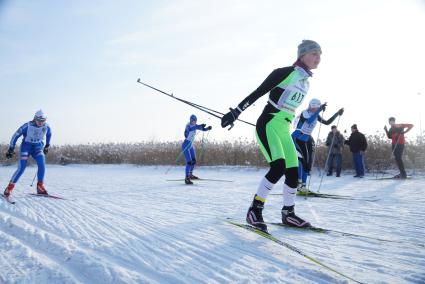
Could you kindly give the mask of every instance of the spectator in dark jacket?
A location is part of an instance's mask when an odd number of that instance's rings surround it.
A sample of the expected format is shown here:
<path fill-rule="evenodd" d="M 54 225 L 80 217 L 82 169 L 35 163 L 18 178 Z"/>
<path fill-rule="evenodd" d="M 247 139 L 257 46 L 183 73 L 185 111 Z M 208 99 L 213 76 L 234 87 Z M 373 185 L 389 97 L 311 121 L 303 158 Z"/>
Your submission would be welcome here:
<path fill-rule="evenodd" d="M 333 167 L 334 161 L 335 159 L 336 165 L 336 177 L 340 177 L 341 172 L 342 160 L 342 151 L 344 144 L 344 140 L 345 140 L 342 134 L 340 133 L 335 125 L 334 124 L 331 128 L 331 132 L 329 132 L 329 133 L 326 140 L 326 144 L 329 148 L 328 157 L 328 171 L 327 176 L 331 176 L 333 171 Z"/>
<path fill-rule="evenodd" d="M 351 132 L 352 132 L 348 140 L 345 141 L 345 144 L 350 146 L 349 147 L 351 152 L 352 152 L 354 168 L 357 174 L 353 177 L 357 177 L 361 178 L 364 177 L 365 168 L 364 165 L 364 153 L 367 148 L 367 142 L 364 134 L 360 133 L 357 128 L 357 124 L 353 124 L 351 128 Z"/>

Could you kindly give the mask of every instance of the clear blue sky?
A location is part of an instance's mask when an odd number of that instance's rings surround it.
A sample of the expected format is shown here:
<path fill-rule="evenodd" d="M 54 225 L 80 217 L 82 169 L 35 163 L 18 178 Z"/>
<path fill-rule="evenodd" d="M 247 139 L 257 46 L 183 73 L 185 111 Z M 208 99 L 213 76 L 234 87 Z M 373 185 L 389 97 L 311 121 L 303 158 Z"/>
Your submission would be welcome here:
<path fill-rule="evenodd" d="M 97 142 L 134 142 L 144 140 L 180 140 L 190 113 L 196 113 L 201 121 L 213 125 L 210 139 L 253 139 L 253 128 L 239 123 L 230 132 L 219 127 L 219 120 L 167 98 L 136 83 L 137 78 L 174 94 L 221 111 L 233 107 L 258 86 L 273 69 L 292 64 L 296 56 L 296 47 L 303 38 L 317 40 L 323 48 L 322 62 L 311 80 L 310 92 L 305 102 L 314 97 L 328 102 L 327 117 L 342 106 L 347 109 L 340 122 L 340 130 L 348 129 L 355 122 L 366 135 L 381 131 L 389 116 L 396 116 L 400 122 L 408 122 L 416 124 L 412 135 L 418 133 L 420 117 L 425 127 L 425 84 L 423 68 L 425 64 L 425 38 L 422 33 L 425 26 L 425 1 L 413 0 L 339 1 L 335 0 L 321 1 L 308 0 L 296 1 L 277 0 L 273 1 L 209 1 L 203 0 L 167 1 L 48 1 L 0 0 L 0 83 L 1 119 L 0 142 L 8 142 L 14 131 L 23 123 L 31 119 L 37 109 L 42 108 L 47 114 L 53 133 L 52 143 L 59 144 Z M 266 101 L 266 96 L 242 114 L 241 118 L 255 122 Z M 326 135 L 330 127 L 323 127 L 321 136 Z"/>

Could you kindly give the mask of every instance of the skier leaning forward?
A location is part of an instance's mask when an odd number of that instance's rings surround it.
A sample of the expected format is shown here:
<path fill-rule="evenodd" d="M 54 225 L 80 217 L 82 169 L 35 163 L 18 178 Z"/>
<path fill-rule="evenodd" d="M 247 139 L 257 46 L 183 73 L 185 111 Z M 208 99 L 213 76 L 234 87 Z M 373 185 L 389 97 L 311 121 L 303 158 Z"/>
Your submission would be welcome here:
<path fill-rule="evenodd" d="M 20 148 L 20 159 L 17 170 L 13 175 L 8 185 L 4 191 L 4 196 L 9 197 L 17 182 L 25 170 L 29 156 L 32 156 L 37 163 L 38 169 L 37 176 L 38 180 L 37 185 L 37 194 L 48 194 L 44 186 L 43 182 L 45 171 L 45 155 L 48 152 L 51 138 L 51 131 L 49 126 L 46 122 L 47 116 L 40 110 L 36 112 L 33 120 L 24 124 L 16 131 L 11 140 L 6 156 L 9 159 L 13 157 L 15 145 L 20 136 L 24 136 Z M 46 145 L 43 141 L 46 135 Z"/>
<path fill-rule="evenodd" d="M 307 176 L 310 174 L 313 162 L 315 141 L 311 135 L 318 121 L 319 122 L 326 125 L 330 125 L 338 115 L 342 115 L 344 111 L 344 108 L 339 109 L 332 117 L 327 120 L 320 116 L 320 112 L 325 110 L 327 105 L 326 103 L 322 104 L 319 99 L 312 99 L 309 103 L 309 107 L 300 114 L 296 127 L 296 130 L 292 133 L 292 137 L 295 143 L 297 150 L 301 153 L 302 157 L 298 171 L 299 181 L 301 181 L 298 190 L 304 192 L 309 190 L 306 187 Z"/>
<path fill-rule="evenodd" d="M 281 177 L 285 174 L 285 183 L 283 189 L 282 223 L 298 227 L 308 227 L 310 223 L 295 215 L 294 209 L 298 180 L 298 159 L 296 149 L 290 133 L 290 127 L 295 115 L 296 108 L 300 106 L 307 93 L 309 87 L 308 78 L 312 76 L 311 69 L 317 68 L 321 57 L 321 48 L 316 42 L 304 39 L 298 47 L 298 59 L 292 66 L 275 69 L 260 86 L 239 104 L 235 109 L 231 108 L 229 113 L 224 115 L 221 122 L 222 127 L 232 125 L 239 115 L 259 98 L 270 91 L 268 102 L 257 121 L 256 128 L 256 134 L 258 143 L 262 152 L 270 166 L 269 171 L 261 181 L 247 214 L 246 220 L 250 224 L 266 232 L 268 226 L 264 223 L 262 212 L 267 196 Z"/>

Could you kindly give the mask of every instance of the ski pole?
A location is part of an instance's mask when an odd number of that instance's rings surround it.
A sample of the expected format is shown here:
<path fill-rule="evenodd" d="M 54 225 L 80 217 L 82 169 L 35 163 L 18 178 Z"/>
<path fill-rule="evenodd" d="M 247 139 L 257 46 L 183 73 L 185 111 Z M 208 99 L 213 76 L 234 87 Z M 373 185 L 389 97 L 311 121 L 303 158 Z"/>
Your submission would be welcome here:
<path fill-rule="evenodd" d="M 37 172 L 35 172 L 35 174 L 32 180 L 32 183 L 29 185 L 32 187 L 34 183 L 35 179 L 37 175 Z"/>
<path fill-rule="evenodd" d="M 334 142 L 334 140 L 336 132 L 334 132 L 332 138 L 330 148 L 326 159 L 324 168 L 326 173 L 326 170 L 329 170 L 328 165 L 328 163 Z M 320 192 L 321 186 L 323 181 L 324 173 L 323 175 L 322 173 L 321 178 L 319 185 L 318 192 Z M 336 129 L 338 129 L 339 124 L 341 116 L 338 116 L 338 120 L 336 125 Z"/>
<path fill-rule="evenodd" d="M 313 152 L 313 157 L 311 169 L 314 169 L 314 165 L 316 157 L 316 152 L 319 139 L 321 130 L 322 123 L 320 123 L 317 137 L 315 145 Z M 312 177 L 312 175 L 310 172 L 310 176 L 305 197 L 305 199 L 307 199 L 310 186 Z M 324 114 L 326 110 L 326 109 L 321 113 Z M 320 165 L 319 168 L 320 170 Z"/>
<path fill-rule="evenodd" d="M 209 131 L 208 132 L 205 139 L 204 138 L 204 132 L 201 140 L 201 149 L 199 157 L 199 159 L 201 162 L 204 155 L 205 149 L 205 141 L 208 141 Z"/>
<path fill-rule="evenodd" d="M 177 163 L 181 156 L 192 144 L 194 140 L 196 135 L 198 134 L 196 132 L 189 144 L 181 151 L 180 152 L 174 162 L 175 163 Z M 171 166 L 166 170 L 165 174 L 169 174 L 167 173 L 172 169 L 170 168 L 174 167 L 174 163 L 173 165 L 169 165 Z"/>
<path fill-rule="evenodd" d="M 158 92 L 168 96 L 168 97 L 172 98 L 189 105 L 197 109 L 207 113 L 221 120 L 221 119 L 224 114 L 224 113 L 214 110 L 198 104 L 179 98 L 173 95 L 172 93 L 170 94 L 157 88 L 156 88 L 141 81 L 140 77 L 137 81 L 139 83 Z M 236 119 L 238 120 L 252 126 L 255 126 L 255 124 L 239 119 Z"/>

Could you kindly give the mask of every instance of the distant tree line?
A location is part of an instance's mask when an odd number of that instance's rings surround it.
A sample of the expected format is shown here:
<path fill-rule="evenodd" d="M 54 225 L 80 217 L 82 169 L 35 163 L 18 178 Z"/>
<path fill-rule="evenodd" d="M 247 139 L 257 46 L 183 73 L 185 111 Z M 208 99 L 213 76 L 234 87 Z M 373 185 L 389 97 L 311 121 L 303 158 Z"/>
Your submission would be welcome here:
<path fill-rule="evenodd" d="M 173 142 L 151 142 L 129 143 L 104 143 L 52 146 L 46 157 L 47 163 L 64 165 L 71 164 L 125 164 L 148 165 L 184 165 L 184 158 L 181 154 L 181 141 Z M 214 166 L 221 165 L 262 167 L 267 165 L 255 141 L 240 139 L 236 141 L 198 141 L 194 143 L 197 153 L 198 165 Z M 367 137 L 369 147 L 366 152 L 366 166 L 368 171 L 382 171 L 394 168 L 394 163 L 389 140 L 383 135 L 371 135 Z M 425 169 L 425 136 L 418 136 L 415 141 L 411 141 L 406 144 L 404 155 L 406 167 L 412 169 Z M 324 168 L 327 153 L 327 148 L 322 141 L 318 141 L 315 162 L 315 167 Z M 9 164 L 16 162 L 17 154 L 10 160 L 6 160 L 5 155 L 8 145 L 0 144 L 0 163 Z M 343 169 L 352 169 L 351 156 L 348 147 L 344 147 L 343 154 Z"/>

